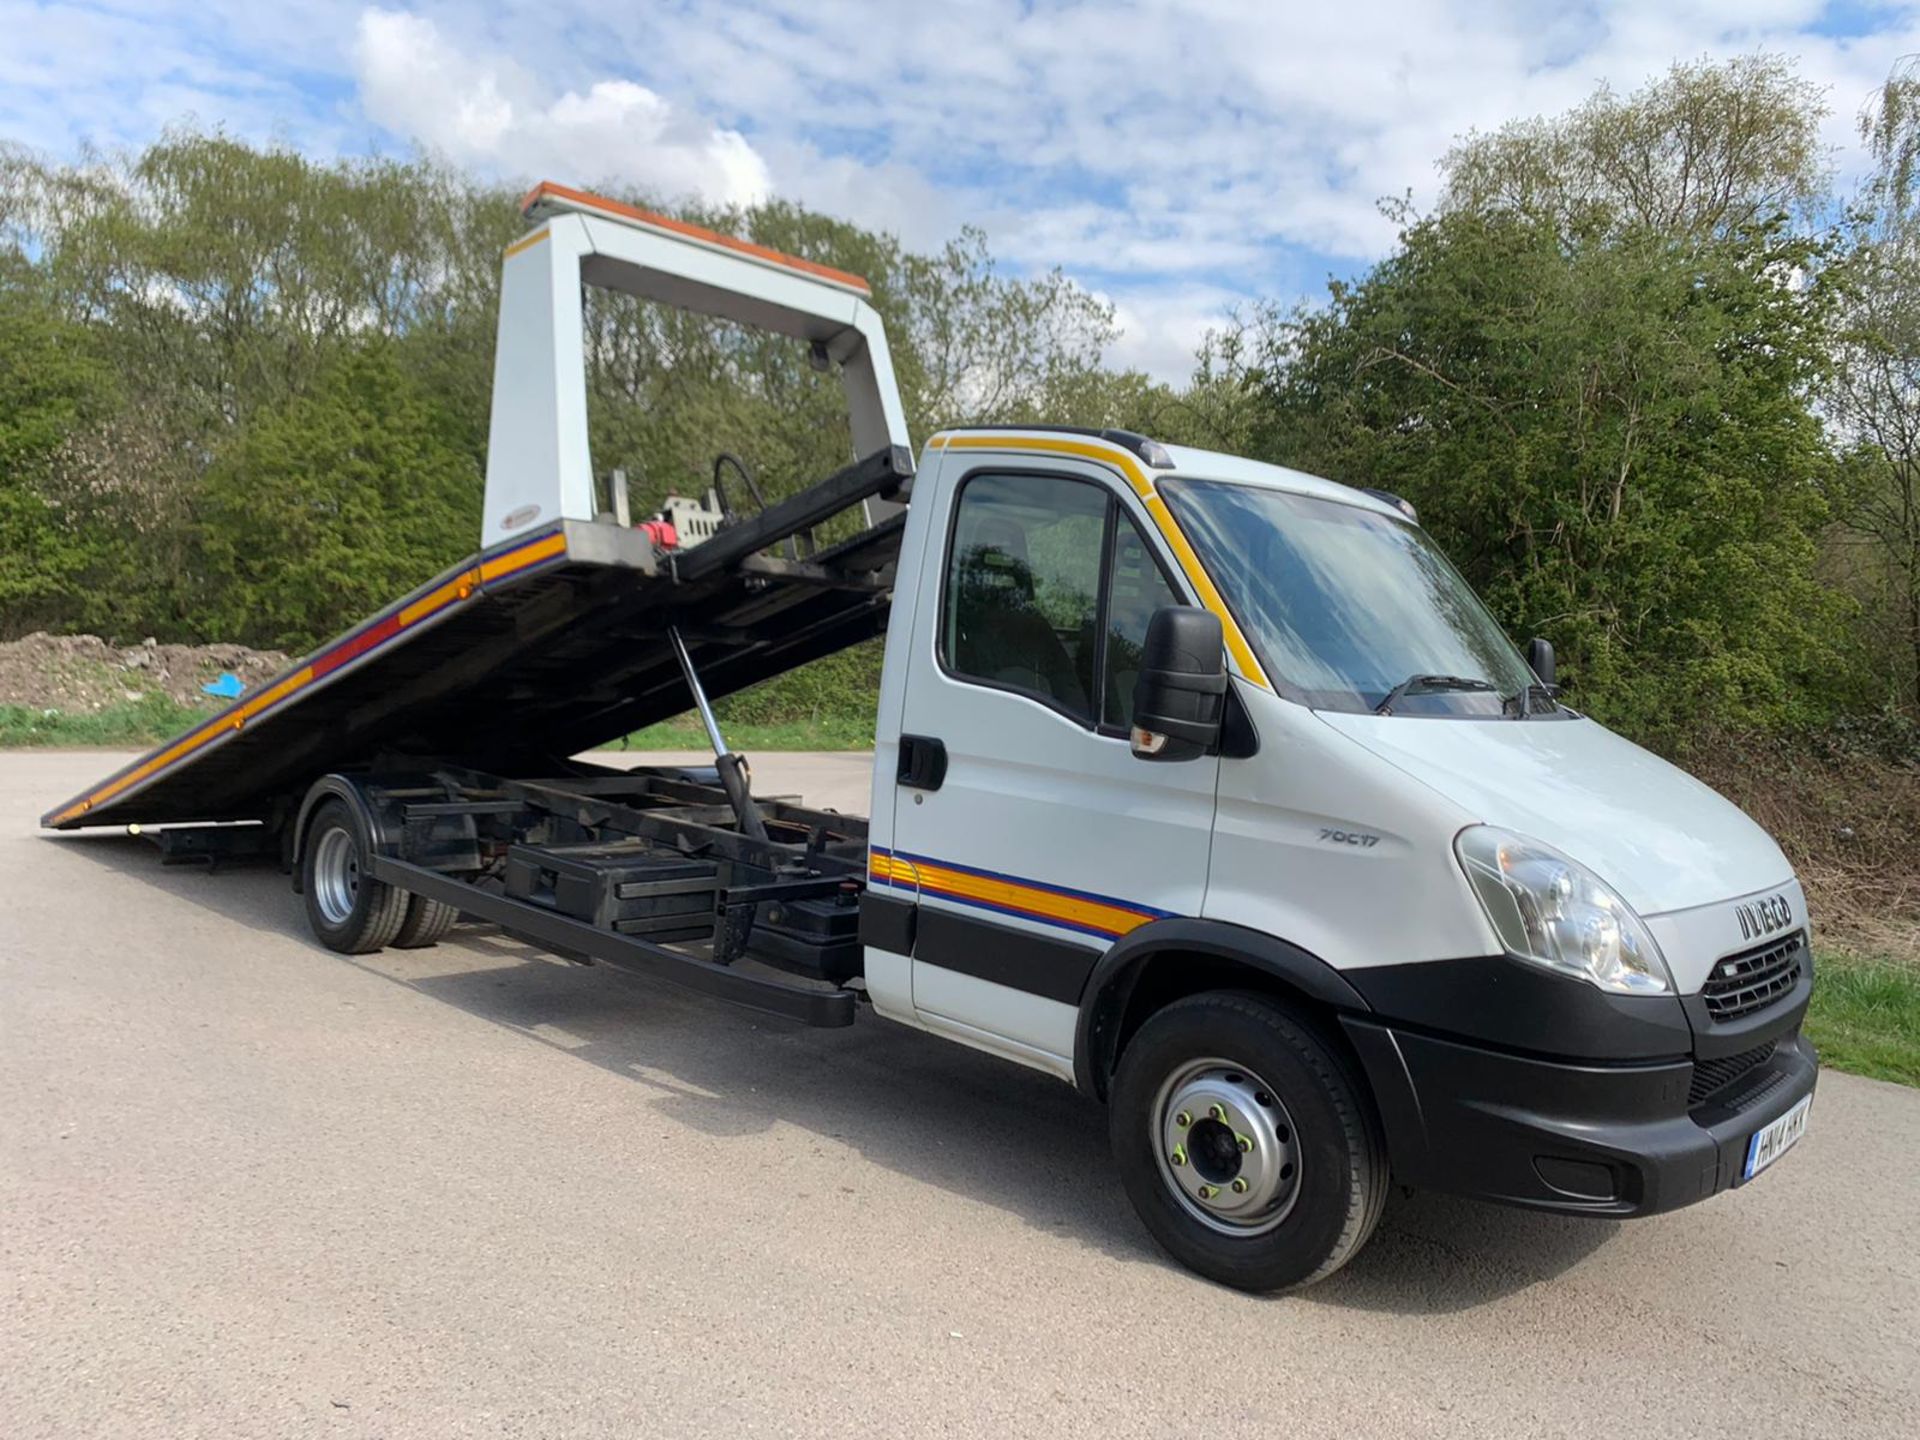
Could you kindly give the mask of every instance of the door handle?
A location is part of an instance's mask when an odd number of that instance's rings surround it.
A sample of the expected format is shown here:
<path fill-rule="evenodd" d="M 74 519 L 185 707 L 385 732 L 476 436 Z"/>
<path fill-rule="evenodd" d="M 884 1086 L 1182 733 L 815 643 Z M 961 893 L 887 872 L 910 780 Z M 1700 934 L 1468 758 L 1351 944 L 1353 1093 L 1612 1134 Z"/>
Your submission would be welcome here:
<path fill-rule="evenodd" d="M 896 778 L 899 785 L 922 790 L 938 790 L 944 782 L 948 761 L 946 748 L 943 741 L 933 737 L 904 734 L 900 737 Z"/>

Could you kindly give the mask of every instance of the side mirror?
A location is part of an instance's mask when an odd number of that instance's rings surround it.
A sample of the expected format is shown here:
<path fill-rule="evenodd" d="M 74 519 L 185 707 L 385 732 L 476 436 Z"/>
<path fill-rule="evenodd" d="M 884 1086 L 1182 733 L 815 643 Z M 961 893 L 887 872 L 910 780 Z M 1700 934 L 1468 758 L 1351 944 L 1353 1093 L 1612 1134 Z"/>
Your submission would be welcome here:
<path fill-rule="evenodd" d="M 1209 611 L 1187 606 L 1164 606 L 1153 613 L 1146 633 L 1133 700 L 1132 753 L 1138 758 L 1163 761 L 1196 759 L 1219 748 L 1227 687 L 1221 620 Z"/>
<path fill-rule="evenodd" d="M 1540 682 L 1551 690 L 1556 689 L 1556 667 L 1554 647 L 1551 642 L 1543 638 L 1535 637 L 1528 641 L 1526 649 L 1526 661 Z"/>

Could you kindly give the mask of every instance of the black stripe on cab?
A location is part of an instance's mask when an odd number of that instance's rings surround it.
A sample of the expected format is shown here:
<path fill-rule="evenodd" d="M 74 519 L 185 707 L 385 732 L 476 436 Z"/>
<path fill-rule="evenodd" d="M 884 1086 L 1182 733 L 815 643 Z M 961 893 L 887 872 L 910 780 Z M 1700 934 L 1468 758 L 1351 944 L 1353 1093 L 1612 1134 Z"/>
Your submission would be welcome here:
<path fill-rule="evenodd" d="M 863 893 L 860 900 L 858 936 L 861 944 L 901 955 L 911 955 L 914 943 L 917 907 L 913 902 L 875 893 L 870 889 Z"/>
<path fill-rule="evenodd" d="M 1069 1005 L 1078 1005 L 1087 979 L 1103 951 L 923 905 L 918 908 L 913 954 L 914 961 L 927 963 Z M 866 938 L 864 899 L 862 937 Z"/>

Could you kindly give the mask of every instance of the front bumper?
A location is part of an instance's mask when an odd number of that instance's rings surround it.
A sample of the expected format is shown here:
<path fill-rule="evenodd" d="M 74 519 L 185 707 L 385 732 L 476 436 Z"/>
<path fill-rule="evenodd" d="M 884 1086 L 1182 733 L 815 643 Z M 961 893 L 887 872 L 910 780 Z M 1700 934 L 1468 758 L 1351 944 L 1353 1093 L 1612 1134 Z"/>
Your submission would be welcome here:
<path fill-rule="evenodd" d="M 1691 1204 L 1741 1182 L 1749 1138 L 1814 1091 L 1817 1075 L 1816 1051 L 1797 1029 L 1803 1000 L 1773 1039 L 1773 1053 L 1703 1101 L 1690 1102 L 1696 1064 L 1690 1059 L 1613 1063 L 1549 1059 L 1349 1015 L 1342 1022 L 1366 1070 L 1383 1120 L 1395 1179 L 1400 1183 L 1552 1211 L 1622 1217 L 1651 1214 Z"/>

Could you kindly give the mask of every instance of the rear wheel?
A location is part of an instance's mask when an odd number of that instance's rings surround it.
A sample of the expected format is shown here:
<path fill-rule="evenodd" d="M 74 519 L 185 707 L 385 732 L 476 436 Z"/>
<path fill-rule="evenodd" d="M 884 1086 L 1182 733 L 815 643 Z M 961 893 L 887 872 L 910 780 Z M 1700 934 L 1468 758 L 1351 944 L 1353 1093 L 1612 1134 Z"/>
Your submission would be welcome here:
<path fill-rule="evenodd" d="M 1384 1147 L 1369 1101 L 1345 1057 L 1271 998 L 1247 992 L 1210 992 L 1180 1000 L 1149 1018 L 1122 1053 L 1110 1099 L 1111 1141 L 1126 1189 L 1143 1222 L 1172 1256 L 1208 1279 L 1261 1293 L 1301 1286 L 1329 1275 L 1357 1253 L 1376 1225 L 1389 1186 Z"/>
<path fill-rule="evenodd" d="M 408 915 L 409 893 L 373 878 L 367 869 L 370 857 L 366 840 L 346 803 L 332 798 L 317 807 L 309 826 L 302 860 L 302 887 L 309 924 L 322 943 L 341 953 L 358 954 L 376 952 L 394 941 Z"/>
<path fill-rule="evenodd" d="M 417 894 L 410 894 L 404 919 L 392 942 L 396 948 L 423 948 L 433 946 L 446 935 L 459 916 L 457 907 Z"/>

